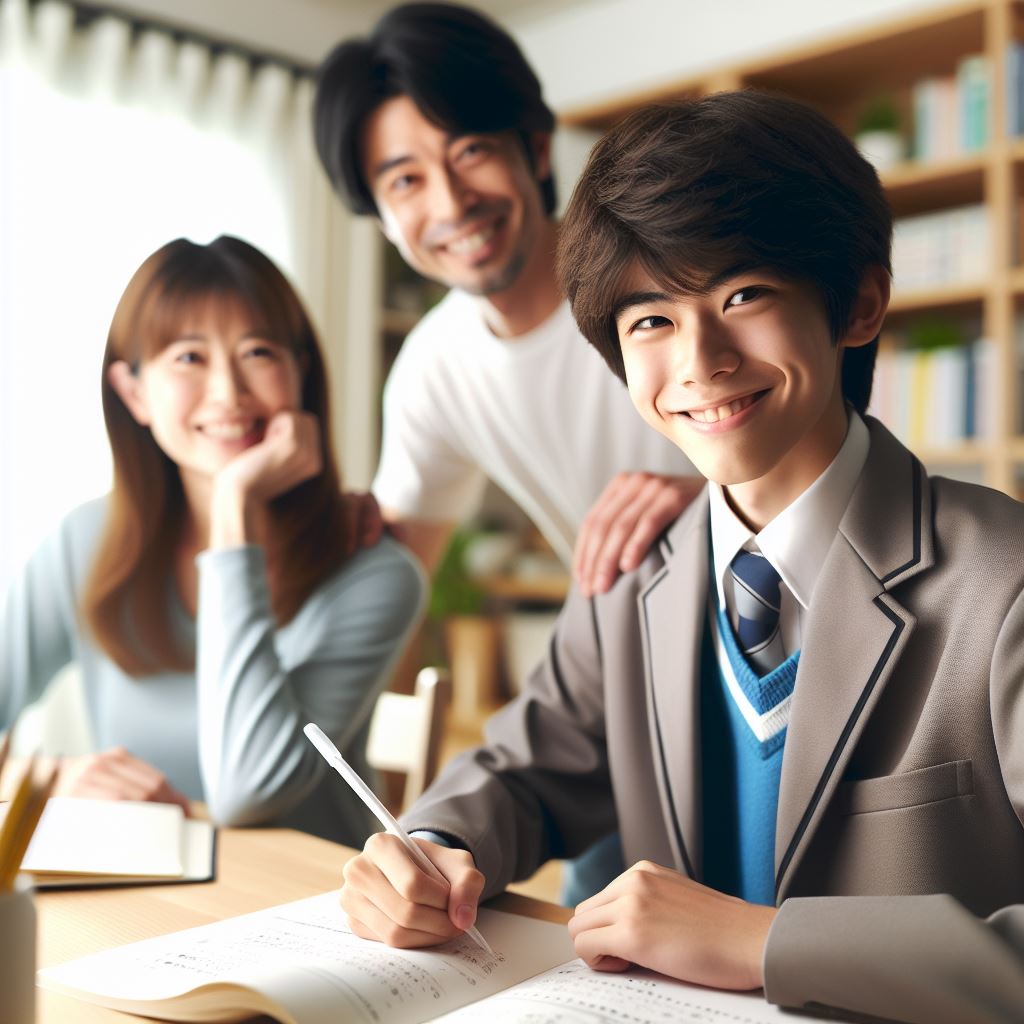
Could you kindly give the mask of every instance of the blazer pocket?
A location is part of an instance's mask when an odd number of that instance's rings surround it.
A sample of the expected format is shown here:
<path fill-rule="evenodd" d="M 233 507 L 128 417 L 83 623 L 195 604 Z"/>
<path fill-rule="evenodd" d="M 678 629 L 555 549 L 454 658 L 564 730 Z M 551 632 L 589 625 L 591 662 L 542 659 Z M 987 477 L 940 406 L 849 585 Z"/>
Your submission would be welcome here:
<path fill-rule="evenodd" d="M 837 790 L 836 801 L 838 812 L 846 816 L 913 807 L 973 794 L 973 775 L 971 759 L 948 762 L 890 776 L 843 782 Z"/>

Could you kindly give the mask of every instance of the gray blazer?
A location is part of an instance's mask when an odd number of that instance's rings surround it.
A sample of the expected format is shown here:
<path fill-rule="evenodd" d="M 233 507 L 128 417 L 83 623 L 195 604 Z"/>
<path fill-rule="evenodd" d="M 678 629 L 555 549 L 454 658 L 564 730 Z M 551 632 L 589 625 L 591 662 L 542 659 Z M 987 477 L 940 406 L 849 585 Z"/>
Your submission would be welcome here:
<path fill-rule="evenodd" d="M 994 491 L 928 476 L 918 461 L 878 423 L 870 419 L 871 451 L 818 581 L 807 619 L 782 767 L 775 854 L 778 913 L 765 950 L 766 997 L 787 1007 L 824 1006 L 923 1024 L 1024 1021 L 1024 506 Z M 637 570 L 594 601 L 573 593 L 564 608 L 545 663 L 536 670 L 524 694 L 491 720 L 485 746 L 456 759 L 404 819 L 406 827 L 451 833 L 473 852 L 491 895 L 551 857 L 572 856 L 619 824 L 627 863 L 646 858 L 702 879 L 700 666 L 709 584 L 708 501 L 696 500 Z"/>

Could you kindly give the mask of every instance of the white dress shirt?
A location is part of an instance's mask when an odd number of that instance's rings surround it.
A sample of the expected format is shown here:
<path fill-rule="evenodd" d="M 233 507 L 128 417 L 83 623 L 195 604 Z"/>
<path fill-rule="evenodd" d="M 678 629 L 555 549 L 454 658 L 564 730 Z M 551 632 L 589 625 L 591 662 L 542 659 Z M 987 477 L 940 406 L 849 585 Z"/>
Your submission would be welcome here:
<path fill-rule="evenodd" d="M 870 439 L 866 425 L 856 412 L 850 409 L 847 435 L 837 455 L 819 477 L 796 499 L 755 535 L 730 507 L 721 484 L 710 483 L 710 517 L 714 570 L 719 606 L 727 609 L 734 631 L 738 628 L 733 590 L 734 582 L 727 568 L 740 549 L 758 552 L 765 556 L 781 577 L 780 629 L 785 658 L 801 647 L 803 619 L 810 605 L 820 570 L 826 558 L 867 457 Z"/>

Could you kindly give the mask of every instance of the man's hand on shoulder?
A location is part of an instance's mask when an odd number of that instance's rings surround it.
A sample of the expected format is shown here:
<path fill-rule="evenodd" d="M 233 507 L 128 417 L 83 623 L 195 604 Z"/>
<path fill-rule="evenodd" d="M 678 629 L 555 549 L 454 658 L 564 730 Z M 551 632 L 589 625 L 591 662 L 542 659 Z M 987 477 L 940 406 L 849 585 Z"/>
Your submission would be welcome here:
<path fill-rule="evenodd" d="M 417 865 L 397 837 L 384 833 L 377 833 L 368 839 L 363 852 L 345 864 L 341 903 L 355 935 L 401 948 L 416 948 L 437 945 L 454 938 L 474 924 L 484 880 L 467 851 L 447 848 L 419 838 L 413 838 L 447 880 L 447 885 L 432 878 Z"/>
<path fill-rule="evenodd" d="M 373 547 L 380 541 L 384 531 L 384 519 L 377 501 L 372 492 L 346 492 L 345 497 L 353 523 L 347 554 L 351 555 L 362 548 Z"/>
<path fill-rule="evenodd" d="M 722 989 L 745 990 L 763 987 L 763 954 L 769 928 L 776 912 L 775 908 L 748 903 L 708 888 L 675 871 L 642 860 L 630 868 L 599 893 L 578 906 L 568 926 L 578 955 L 593 969 L 619 972 L 635 964 L 684 981 Z"/>
<path fill-rule="evenodd" d="M 640 472 L 618 474 L 606 487 L 583 521 L 576 543 L 573 560 L 573 575 L 582 593 L 588 597 L 608 591 L 620 573 L 632 571 L 639 565 L 658 536 L 688 507 L 705 483 L 703 478 L 694 476 L 676 477 Z"/>

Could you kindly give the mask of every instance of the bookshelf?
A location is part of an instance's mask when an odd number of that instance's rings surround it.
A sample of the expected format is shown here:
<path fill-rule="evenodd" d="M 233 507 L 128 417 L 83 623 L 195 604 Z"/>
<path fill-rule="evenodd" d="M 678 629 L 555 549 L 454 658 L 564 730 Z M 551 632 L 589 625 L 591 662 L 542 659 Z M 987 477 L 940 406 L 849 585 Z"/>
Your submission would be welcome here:
<path fill-rule="evenodd" d="M 964 378 L 971 391 L 962 439 L 941 441 L 929 434 L 903 437 L 931 469 L 979 481 L 1024 499 L 1024 349 L 1018 339 L 1024 332 L 1024 75 L 1024 11 L 1022 0 L 961 0 L 853 32 L 724 67 L 712 68 L 651 89 L 562 113 L 564 125 L 605 130 L 635 108 L 651 102 L 704 95 L 725 89 L 756 88 L 782 92 L 815 106 L 852 136 L 870 103 L 882 96 L 896 112 L 909 153 L 935 153 L 926 157 L 910 156 L 879 170 L 897 221 L 903 264 L 896 264 L 894 295 L 880 353 L 880 372 L 909 374 L 914 383 L 913 402 L 937 405 L 961 382 L 946 366 L 940 388 L 933 361 L 918 339 L 937 336 L 936 323 L 964 350 L 963 366 L 971 363 L 977 339 L 984 339 L 984 355 Z M 933 275 L 919 266 L 930 242 L 956 250 L 960 234 L 949 225 L 957 217 L 974 218 L 977 267 L 954 257 L 955 269 Z M 907 240 L 911 227 L 918 231 L 916 246 Z"/>

